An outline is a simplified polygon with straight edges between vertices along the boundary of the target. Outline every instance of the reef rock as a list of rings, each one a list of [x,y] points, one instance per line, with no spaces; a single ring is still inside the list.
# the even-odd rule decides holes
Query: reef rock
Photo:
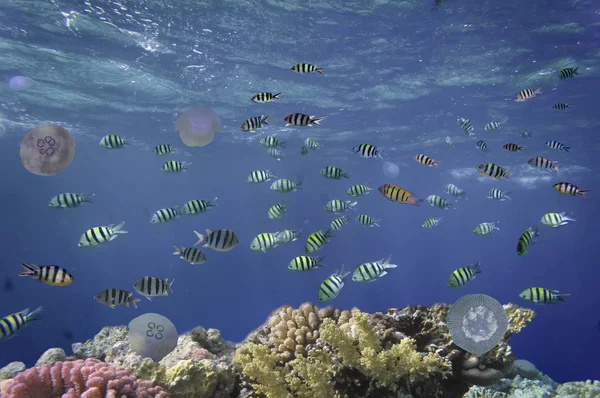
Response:
[[[47,364],[51,365],[59,361],[66,361],[66,355],[65,351],[61,348],[51,348],[44,352],[38,360],[34,366],[39,366]]]
[[[1,381],[13,378],[20,372],[24,371],[26,369],[26,365],[22,362],[12,362],[2,368],[0,368],[0,381]]]

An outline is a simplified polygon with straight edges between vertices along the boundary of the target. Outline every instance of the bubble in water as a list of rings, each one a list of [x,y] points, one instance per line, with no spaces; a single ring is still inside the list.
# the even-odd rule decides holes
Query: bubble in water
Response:
[[[27,89],[34,82],[32,79],[25,76],[14,76],[10,78],[9,83],[9,88],[14,91],[22,91]]]
[[[383,166],[383,170],[386,177],[391,178],[396,178],[399,174],[399,167],[394,163],[387,161],[386,161]]]

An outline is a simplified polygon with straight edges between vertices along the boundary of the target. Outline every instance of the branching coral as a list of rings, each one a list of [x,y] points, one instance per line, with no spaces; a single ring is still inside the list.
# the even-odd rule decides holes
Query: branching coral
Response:
[[[160,387],[152,387],[152,383],[135,379],[127,370],[113,366],[95,359],[89,359],[64,362],[58,362],[53,365],[44,365],[28,369],[18,374],[14,379],[3,384],[1,393],[4,398],[91,398],[114,397],[148,398],[152,397],[161,398],[167,397]]]

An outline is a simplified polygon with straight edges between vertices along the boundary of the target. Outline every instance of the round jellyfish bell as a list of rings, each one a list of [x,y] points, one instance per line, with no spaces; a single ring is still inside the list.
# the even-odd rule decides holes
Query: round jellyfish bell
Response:
[[[177,346],[178,334],[174,324],[168,318],[156,313],[147,313],[133,319],[128,326],[128,339],[131,349],[144,358],[148,357],[157,363],[168,354]]]
[[[396,178],[399,174],[399,167],[394,163],[387,161],[386,161],[383,166],[383,170],[386,177],[391,178]]]
[[[181,139],[186,146],[195,147],[202,147],[207,145],[213,141],[215,133],[222,129],[222,124],[218,115],[208,107],[195,107],[188,110],[178,116],[175,123],[176,130],[179,132]]]
[[[8,84],[10,89],[14,91],[22,91],[27,89],[34,82],[31,78],[24,76],[14,76],[9,79],[9,83]]]
[[[491,297],[484,294],[471,294],[459,298],[451,307],[447,316],[447,325],[454,343],[459,347],[472,354],[481,355],[491,351],[502,339],[509,325],[508,317],[504,308],[498,301]]]
[[[74,157],[75,151],[75,142],[70,133],[62,127],[55,125],[42,125],[36,127],[28,132],[21,142],[20,155],[23,167],[33,174],[44,176],[52,176],[58,174],[66,169],[71,163]]]

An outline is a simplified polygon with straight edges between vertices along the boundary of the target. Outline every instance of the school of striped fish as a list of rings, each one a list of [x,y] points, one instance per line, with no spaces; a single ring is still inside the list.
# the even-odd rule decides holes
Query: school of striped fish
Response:
[[[304,253],[293,257],[287,265],[291,272],[309,272],[325,267],[324,258],[315,255],[352,219],[347,214],[355,209],[358,201],[336,198],[324,204],[325,211],[338,215],[326,228],[308,233],[304,241]],[[146,275],[131,283],[133,292],[108,286],[94,297],[97,302],[113,309],[117,306],[134,307],[141,301],[134,293],[148,300],[173,293],[173,279]],[[324,303],[335,299],[343,289],[346,278],[352,273],[352,282],[369,283],[383,277],[397,266],[389,256],[377,260],[361,264],[352,271],[346,271],[343,266],[325,278],[316,289],[318,302]],[[236,233],[231,229],[206,230],[204,234],[193,230],[198,241],[191,247],[174,245],[174,255],[193,266],[207,263],[206,249],[222,252],[232,251],[239,243]],[[432,207],[443,210],[454,209],[456,204],[467,199],[467,192],[453,184],[447,184],[443,190],[452,200],[432,193],[423,200],[407,189],[388,182],[377,189],[384,198],[397,203],[418,206],[425,201]],[[75,282],[75,278],[68,270],[57,265],[37,265],[22,262],[23,271],[19,275],[56,287],[65,287]],[[178,207],[168,207],[156,210],[149,221],[152,224],[166,224],[182,216],[196,216],[218,205],[215,198],[210,200],[204,199],[192,199]],[[127,233],[123,223],[92,226],[81,234],[78,246],[84,248],[94,248],[105,244]],[[274,232],[262,232],[252,239],[249,249],[256,252],[265,252],[301,239],[302,230],[283,230]],[[301,190],[303,182],[279,177],[269,170],[251,170],[245,181],[251,184],[263,184],[271,181],[270,190],[279,193],[288,194]],[[43,307],[31,311],[27,309],[0,319],[0,340],[9,339],[38,318]],[[569,294],[545,287],[529,287],[519,294],[521,298],[536,304],[549,304],[564,301]],[[71,209],[93,202],[94,193],[67,193],[58,194],[49,200],[49,207],[60,209]],[[454,270],[448,278],[448,287],[459,288],[473,281],[482,271],[481,263],[477,263]],[[317,126],[326,118],[302,113],[292,113],[282,118],[285,125],[299,128]],[[509,180],[512,172],[494,162],[472,165],[481,175],[496,180]],[[526,229],[516,241],[516,253],[520,256],[526,255],[540,235],[539,229],[533,225]],[[286,142],[274,136],[266,136],[259,141],[267,150],[267,154],[279,161],[283,159]],[[543,214],[539,223],[555,229],[575,220],[574,215],[564,212]],[[364,159],[383,159],[382,149],[369,143],[361,143],[347,150]],[[254,133],[270,124],[270,115],[249,116],[242,124],[240,130],[246,133]],[[587,197],[589,190],[583,189],[571,182],[563,181],[554,184],[553,189],[562,195]],[[126,139],[114,134],[108,134],[100,139],[99,146],[110,150],[121,149],[130,144]],[[558,162],[539,156],[534,156],[527,161],[530,166],[556,173],[559,169]],[[319,171],[323,178],[337,180],[352,179],[347,171],[330,164]],[[473,233],[479,236],[489,236],[499,230],[499,221],[486,221],[474,226]],[[160,168],[165,173],[183,173],[193,164],[169,159]],[[348,186],[347,193],[352,199],[358,199],[374,189],[363,182]],[[544,93],[541,88],[523,88],[513,99],[517,102],[529,101]],[[300,63],[290,68],[293,72],[303,74],[317,73],[324,76],[324,68],[308,63]],[[265,216],[272,221],[283,217],[288,209],[284,203],[277,202],[270,207]],[[281,93],[260,92],[252,97],[251,101],[258,104],[267,103],[280,99]],[[375,219],[366,214],[358,214],[353,220],[364,227],[379,227],[382,220]],[[418,153],[413,158],[419,165],[440,169],[440,163],[426,154]],[[510,191],[492,187],[487,198],[497,201],[512,200]],[[163,143],[155,146],[152,152],[157,156],[177,154],[178,150],[170,144]],[[312,138],[306,138],[298,151],[303,156],[322,147]],[[470,138],[475,137],[475,129],[470,119],[458,118],[457,125]],[[529,152],[533,149],[510,141],[502,146],[506,152]],[[552,140],[545,143],[548,148],[568,154],[571,148],[560,142]],[[579,75],[578,68],[563,68],[557,73],[563,81]],[[427,229],[436,228],[443,220],[443,216],[425,218],[422,228]],[[501,123],[493,120],[484,125],[483,131],[493,131],[501,128]],[[556,103],[551,107],[557,111],[568,111],[573,106],[566,103]],[[477,140],[476,149],[486,152],[490,149],[485,141]],[[523,130],[518,136],[525,139],[532,137],[531,132]],[[445,144],[452,147],[452,138],[446,137]]]

